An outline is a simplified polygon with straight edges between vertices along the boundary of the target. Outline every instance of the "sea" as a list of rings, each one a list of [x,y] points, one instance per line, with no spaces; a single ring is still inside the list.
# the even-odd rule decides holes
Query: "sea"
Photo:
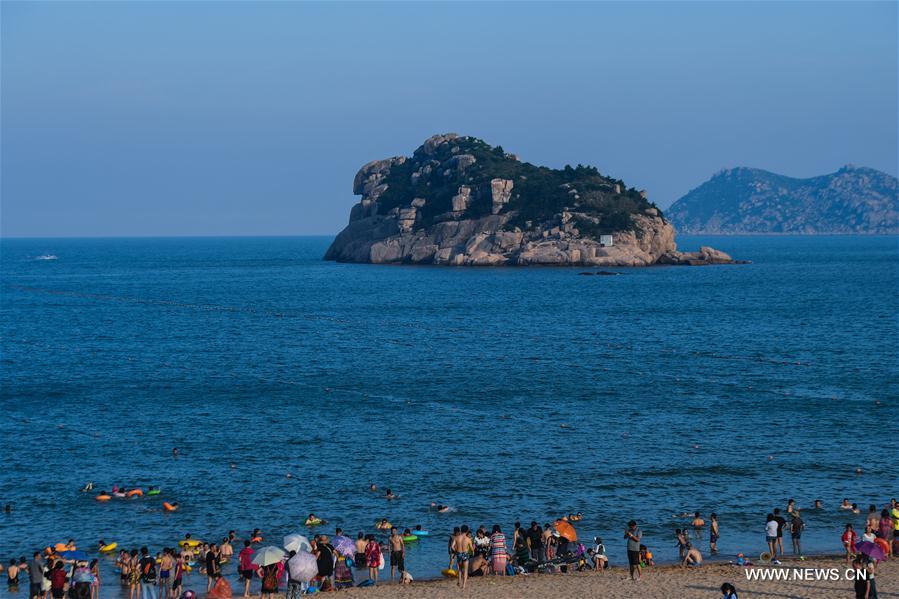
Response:
[[[804,553],[839,552],[843,524],[862,525],[869,504],[880,506],[899,494],[899,296],[899,249],[895,236],[725,237],[681,236],[680,249],[711,245],[751,264],[698,267],[605,268],[468,268],[342,264],[322,261],[330,237],[232,238],[8,239],[0,240],[0,505],[0,557],[3,563],[70,538],[95,557],[100,540],[126,548],[173,546],[185,533],[214,543],[234,529],[240,539],[260,527],[266,545],[279,545],[286,534],[373,533],[377,518],[431,533],[408,546],[407,568],[417,578],[437,577],[448,562],[446,541],[453,526],[500,525],[510,540],[514,522],[545,524],[570,513],[583,513],[575,529],[586,546],[601,536],[613,564],[625,563],[624,525],[635,518],[658,562],[676,560],[674,529],[689,525],[685,513],[719,514],[721,559],[763,552],[765,515],[794,498],[805,519]],[[157,497],[97,502],[94,495],[113,486],[161,488]],[[120,596],[111,557],[103,557],[104,596]],[[27,597],[27,583],[13,591],[0,584],[0,597]],[[303,526],[310,512],[328,521],[317,528]],[[859,516],[838,507],[844,497],[861,508]],[[708,555],[708,533],[693,542]],[[162,502],[179,503],[177,512],[164,512]],[[234,565],[224,571],[236,585]],[[205,584],[196,574],[187,587]],[[439,514],[432,504],[451,506]]]

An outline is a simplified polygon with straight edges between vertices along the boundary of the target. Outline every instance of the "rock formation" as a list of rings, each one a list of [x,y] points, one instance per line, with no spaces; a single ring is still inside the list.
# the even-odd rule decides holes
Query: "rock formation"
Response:
[[[493,266],[513,265],[644,266],[655,264],[716,264],[733,262],[727,255],[707,247],[692,253],[677,252],[674,229],[643,193],[626,187],[622,181],[602,176],[594,167],[580,166],[556,170],[521,162],[517,157],[477,139],[450,133],[429,138],[408,158],[401,156],[366,163],[354,177],[353,192],[362,198],[351,210],[349,225],[335,238],[324,259],[348,262]]]

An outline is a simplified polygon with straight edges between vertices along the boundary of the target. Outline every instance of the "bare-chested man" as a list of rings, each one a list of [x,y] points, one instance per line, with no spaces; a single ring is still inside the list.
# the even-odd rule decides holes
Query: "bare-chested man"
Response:
[[[404,570],[405,544],[402,536],[399,535],[396,527],[392,527],[389,539],[391,571],[391,581],[398,570],[401,577]]]
[[[469,571],[469,562],[474,552],[474,546],[470,535],[468,525],[463,525],[458,534],[454,536],[452,544],[452,549],[457,566],[458,580],[457,584],[464,590],[467,582]]]

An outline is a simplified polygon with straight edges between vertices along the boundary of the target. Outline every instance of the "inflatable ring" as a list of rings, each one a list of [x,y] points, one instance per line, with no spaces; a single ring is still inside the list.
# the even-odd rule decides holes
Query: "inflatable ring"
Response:
[[[263,540],[264,539],[260,536],[256,536],[251,539],[251,543],[261,543]]]
[[[202,544],[202,541],[193,539],[188,539],[184,540],[178,541],[178,545],[182,547],[186,546],[189,547],[196,547]]]
[[[885,555],[890,556],[891,554],[890,545],[885,539],[877,537],[873,542],[880,547],[883,551]]]
[[[454,577],[458,576],[457,572],[451,568],[448,568],[441,571],[441,574],[447,578]]]
[[[103,495],[98,495],[94,498],[98,501],[105,502],[110,500],[111,496],[110,495],[102,494]]]
[[[418,537],[428,536],[430,532],[423,530],[414,530],[413,529],[412,534]]]
[[[167,502],[163,502],[163,507],[165,511],[169,512],[173,512],[177,510],[179,506],[178,505],[174,505]]]
[[[114,551],[117,547],[117,543],[113,542],[108,544],[101,547],[100,546],[99,552],[102,553],[106,553]]]
[[[126,493],[126,497],[141,496],[143,496],[143,491],[140,489],[132,489]]]
[[[147,495],[150,496],[159,495],[161,492],[161,490],[159,489],[148,490]]]
[[[314,518],[316,519],[309,520],[307,519],[305,523],[306,526],[314,526],[322,524],[322,520],[319,518]]]
[[[53,550],[58,553],[65,551],[69,550],[68,549],[67,545],[63,543],[57,543],[53,546]]]
[[[418,540],[418,537],[415,535],[406,535],[408,536],[403,536],[402,538],[404,542],[414,542]]]

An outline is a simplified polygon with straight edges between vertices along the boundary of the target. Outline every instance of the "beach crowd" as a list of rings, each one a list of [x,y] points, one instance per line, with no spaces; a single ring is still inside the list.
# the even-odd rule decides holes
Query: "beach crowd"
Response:
[[[237,592],[248,598],[256,585],[263,599],[282,592],[290,599],[312,592],[374,585],[386,577],[406,585],[414,581],[406,566],[407,546],[431,535],[419,525],[401,531],[384,518],[373,524],[378,534],[359,532],[353,538],[337,527],[333,534],[289,535],[280,543],[267,543],[260,528],[242,538],[232,529],[217,542],[203,542],[187,534],[175,544],[152,553],[147,546],[127,550],[100,540],[94,549],[114,562],[122,595],[132,599],[195,599],[198,587],[211,599],[227,599]],[[446,540],[447,564],[441,574],[454,579],[464,591],[470,578],[484,576],[511,576],[529,573],[564,573],[589,570],[602,572],[610,566],[603,538],[595,537],[586,544],[575,531],[583,515],[577,512],[540,525],[536,519],[524,526],[517,521],[508,535],[499,524],[472,529],[467,525],[456,526]],[[99,558],[93,558],[72,540],[34,551],[31,559],[10,559],[5,569],[8,588],[13,593],[28,579],[29,599],[98,599],[102,581]],[[856,581],[856,596],[862,599],[876,599],[875,564],[899,553],[899,504],[894,497],[884,508],[870,505],[861,536],[847,523],[841,537],[847,566],[867,573]],[[765,517],[764,532],[766,548],[756,564],[780,564],[786,553],[784,538],[789,534],[791,555],[802,560],[802,535],[806,525],[801,510],[791,498],[783,509],[775,508]],[[688,520],[690,525],[675,529],[673,541],[678,548],[680,565],[688,569],[702,566],[704,555],[697,542],[707,536],[709,554],[716,555],[721,532],[717,514],[711,513],[707,521],[700,512],[674,514],[672,518]],[[637,582],[656,565],[638,522],[631,520],[624,527],[621,541],[626,547],[629,577]],[[236,592],[223,574],[223,567],[234,560],[241,587]],[[327,523],[311,513],[304,523],[313,530]],[[723,598],[736,598],[736,590],[729,583],[721,587]],[[740,552],[733,563],[747,568],[753,561]],[[844,500],[840,508],[859,514],[858,506]],[[813,509],[822,509],[821,500],[815,500]],[[445,513],[447,506],[434,506]]]

